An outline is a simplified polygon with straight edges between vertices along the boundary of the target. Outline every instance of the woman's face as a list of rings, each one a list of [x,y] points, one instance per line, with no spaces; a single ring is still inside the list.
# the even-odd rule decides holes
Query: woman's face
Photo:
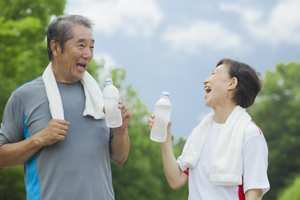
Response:
[[[222,64],[215,68],[212,72],[210,76],[203,82],[204,84],[204,89],[207,94],[206,93],[205,100],[205,106],[211,108],[215,109],[218,106],[220,106],[228,102],[228,99],[231,99],[231,94],[228,89],[229,85],[230,87],[231,79],[232,79],[229,74],[229,67],[226,65]]]

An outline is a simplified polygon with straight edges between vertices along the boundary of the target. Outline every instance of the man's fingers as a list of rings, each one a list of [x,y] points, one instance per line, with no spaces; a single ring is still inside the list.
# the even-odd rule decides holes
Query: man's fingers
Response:
[[[53,131],[58,133],[59,134],[66,134],[67,130],[68,132],[68,127],[70,124],[69,122],[62,120],[64,121],[53,121],[49,123],[50,125],[50,129],[54,130]]]
[[[61,141],[65,139],[65,136],[61,135],[59,135],[56,137],[57,141]]]
[[[56,123],[68,126],[70,125],[70,122],[69,122],[65,120],[57,119],[53,119],[49,122],[52,123],[50,122],[55,123]]]
[[[131,118],[132,114],[131,110],[129,108],[125,107],[122,111],[121,109],[122,114],[122,118],[129,117]]]
[[[124,107],[125,109],[125,104],[124,104],[122,99],[119,99],[118,102],[119,103],[118,108],[122,110]]]

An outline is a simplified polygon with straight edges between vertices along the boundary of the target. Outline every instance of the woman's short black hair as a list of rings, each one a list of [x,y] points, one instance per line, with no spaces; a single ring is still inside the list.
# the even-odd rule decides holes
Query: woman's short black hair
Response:
[[[257,95],[260,91],[262,86],[262,82],[261,75],[259,72],[255,71],[255,69],[248,65],[247,64],[236,61],[229,59],[222,59],[217,63],[216,67],[223,64],[229,67],[229,74],[231,78],[236,77],[238,81],[238,85],[237,85],[235,93],[233,97],[233,101],[238,105],[239,105],[244,108],[247,108],[251,106],[254,102]]]

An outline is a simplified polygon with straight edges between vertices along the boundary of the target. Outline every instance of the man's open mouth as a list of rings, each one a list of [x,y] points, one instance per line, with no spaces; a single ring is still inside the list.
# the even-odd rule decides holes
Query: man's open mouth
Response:
[[[84,69],[86,66],[86,64],[77,63],[76,65],[79,69],[84,70]]]

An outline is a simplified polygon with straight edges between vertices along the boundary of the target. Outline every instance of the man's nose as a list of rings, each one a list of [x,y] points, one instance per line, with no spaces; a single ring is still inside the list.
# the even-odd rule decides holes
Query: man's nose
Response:
[[[93,57],[93,51],[88,48],[86,48],[82,56],[84,57],[82,58],[89,59],[91,60]]]

